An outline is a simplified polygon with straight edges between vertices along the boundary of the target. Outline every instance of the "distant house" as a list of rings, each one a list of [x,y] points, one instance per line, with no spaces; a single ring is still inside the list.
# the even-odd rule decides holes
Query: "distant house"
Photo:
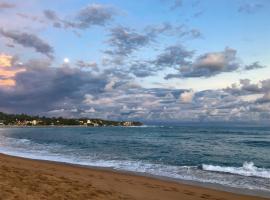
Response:
[[[2,120],[0,120],[0,126],[3,126],[4,125],[4,121]]]
[[[129,121],[125,122],[124,121],[123,126],[132,126],[134,124],[131,122],[127,122]]]
[[[34,120],[31,122],[33,126],[36,126],[37,124],[37,120]]]

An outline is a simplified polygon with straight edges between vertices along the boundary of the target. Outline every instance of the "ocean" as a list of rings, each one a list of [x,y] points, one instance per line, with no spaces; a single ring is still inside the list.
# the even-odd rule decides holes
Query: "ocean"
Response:
[[[89,166],[110,168],[115,170],[126,171],[176,180],[218,185],[231,188],[260,192],[270,195],[270,128],[266,127],[215,127],[210,126],[159,126],[125,127],[83,128],[56,128],[52,127],[44,128],[0,128],[0,152],[11,155],[29,158],[62,162]]]

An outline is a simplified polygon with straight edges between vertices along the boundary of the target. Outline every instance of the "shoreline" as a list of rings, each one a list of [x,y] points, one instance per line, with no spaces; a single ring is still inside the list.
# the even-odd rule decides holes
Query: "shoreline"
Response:
[[[9,168],[17,168],[13,173],[19,173],[21,170],[27,173],[35,173],[27,178],[28,185],[26,184],[21,185],[22,191],[34,182],[43,182],[42,184],[48,185],[52,182],[34,177],[39,177],[49,173],[52,179],[57,179],[58,183],[53,185],[63,184],[69,187],[73,185],[67,184],[66,179],[68,179],[70,183],[79,182],[82,186],[84,181],[96,182],[100,183],[96,185],[92,183],[100,194],[95,199],[153,199],[148,197],[149,194],[159,194],[155,199],[178,199],[180,198],[193,200],[202,199],[231,200],[229,199],[246,200],[258,200],[269,199],[269,197],[265,197],[251,196],[251,194],[247,194],[231,193],[235,191],[226,191],[221,187],[218,186],[213,188],[207,184],[197,184],[187,181],[183,181],[173,180],[168,178],[152,176],[139,173],[115,170],[110,168],[95,167],[78,165],[69,163],[65,163],[52,161],[38,160],[12,156],[0,153],[0,158],[1,176],[0,183],[3,182],[3,174],[7,177],[5,181],[9,182],[9,180],[14,174],[8,179],[8,175],[12,170],[6,170]],[[90,186],[87,188],[77,188],[77,192],[75,191],[72,193],[79,195],[78,191],[82,193],[89,190]],[[4,186],[12,189],[15,186],[11,184]],[[105,195],[103,191],[112,192],[112,195]],[[65,190],[65,188],[58,188],[58,190]],[[91,192],[89,193],[84,193],[87,197]],[[81,183],[80,179],[85,179],[82,183]],[[120,181],[126,179],[125,183]],[[24,175],[20,178],[24,180]],[[37,193],[34,195],[43,195],[38,193]],[[72,199],[72,194],[68,197]],[[117,194],[118,198],[113,197]],[[63,178],[58,180],[59,176]],[[2,171],[4,166],[5,172]],[[122,194],[125,198],[120,197]],[[61,179],[65,179],[63,183]],[[0,191],[4,188],[0,187]],[[124,190],[120,189],[124,186]],[[51,189],[55,189],[53,186]],[[59,193],[55,195],[60,195]]]
[[[140,127],[144,127],[144,125],[140,126],[94,126],[78,125],[47,125],[41,126],[43,125],[31,126],[26,126],[10,125],[0,125],[0,128],[107,128],[118,127],[127,128]]]

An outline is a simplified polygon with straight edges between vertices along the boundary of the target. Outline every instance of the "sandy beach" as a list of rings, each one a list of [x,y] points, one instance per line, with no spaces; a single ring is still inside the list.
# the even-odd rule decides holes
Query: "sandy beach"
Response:
[[[247,196],[193,186],[146,177],[138,176],[101,169],[91,169],[79,166],[68,165],[60,163],[33,160],[9,156],[0,154],[0,200],[14,199],[25,200],[50,199],[65,199],[72,200],[87,199],[108,200],[112,199],[139,200],[202,200],[262,200],[265,198]]]

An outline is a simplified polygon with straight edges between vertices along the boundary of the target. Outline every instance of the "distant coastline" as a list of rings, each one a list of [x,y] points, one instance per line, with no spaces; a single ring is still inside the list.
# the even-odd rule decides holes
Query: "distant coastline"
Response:
[[[25,126],[13,125],[0,125],[0,128],[99,128],[103,127],[104,128],[109,127],[107,128],[112,127],[122,127],[126,128],[133,127],[139,127],[144,125],[130,126],[120,126],[122,125],[116,126],[95,126],[79,125],[35,125],[37,126],[29,125]]]
[[[53,117],[51,118],[43,116],[44,117],[36,116],[32,116],[24,114],[8,114],[1,112],[0,113],[0,127],[12,128],[16,127],[20,128],[27,127],[105,127],[120,126],[125,127],[138,126],[142,126],[143,124],[144,123],[133,121],[115,121],[99,119],[83,118],[73,118]]]

